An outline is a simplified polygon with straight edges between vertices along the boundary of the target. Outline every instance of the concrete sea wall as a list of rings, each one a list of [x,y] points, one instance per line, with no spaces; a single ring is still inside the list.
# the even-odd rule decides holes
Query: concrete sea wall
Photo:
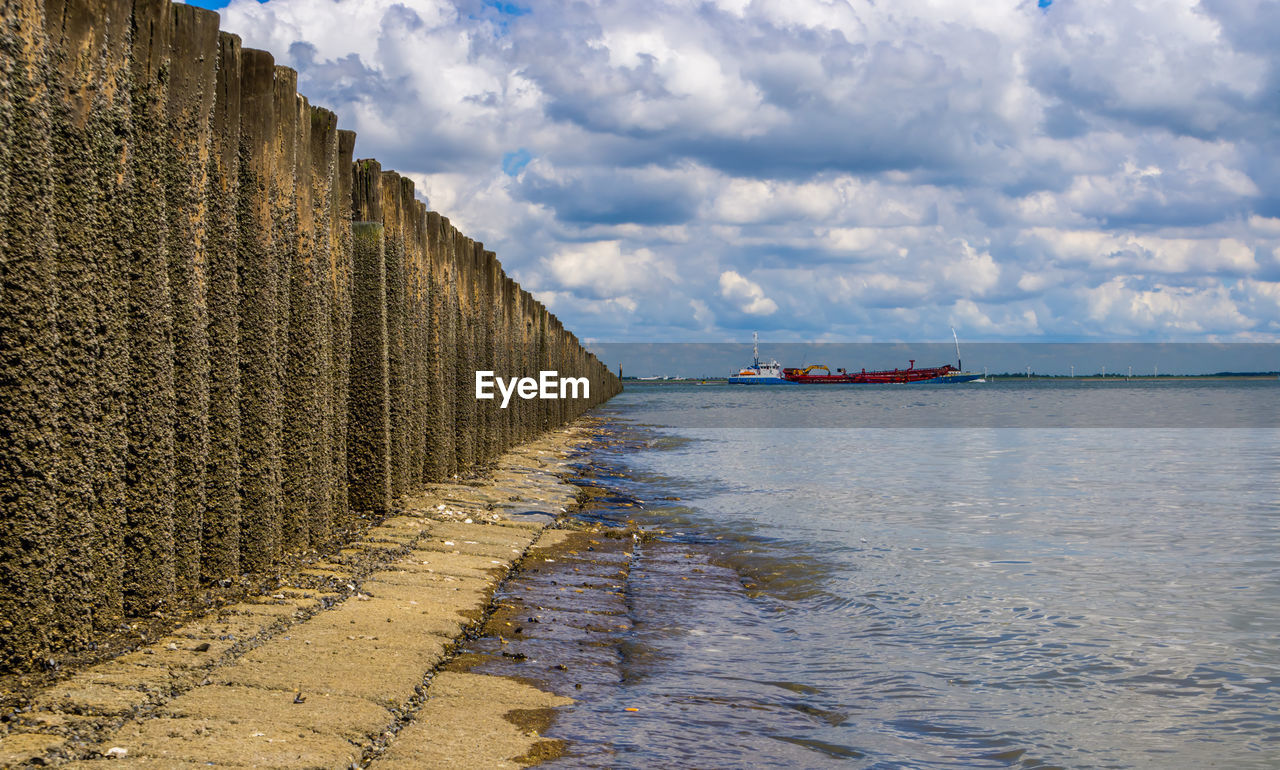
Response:
[[[334,545],[361,515],[385,513],[397,497],[478,466],[618,393],[622,385],[551,313],[505,274],[495,255],[416,199],[412,182],[372,160],[355,160],[355,134],[337,129],[337,117],[296,93],[297,74],[219,29],[218,14],[164,0],[0,0],[0,531],[0,665],[11,670],[46,665],[64,651],[83,648],[130,619],[178,607],[204,586],[248,573],[269,574],[288,555]],[[590,380],[588,399],[477,401],[473,394],[477,368],[510,378],[549,370]]]

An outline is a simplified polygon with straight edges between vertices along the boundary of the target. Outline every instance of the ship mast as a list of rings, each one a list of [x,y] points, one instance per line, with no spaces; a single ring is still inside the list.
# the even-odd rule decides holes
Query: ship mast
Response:
[[[759,369],[758,340],[758,332],[753,332],[753,361],[755,368]]]
[[[961,360],[958,342],[958,337],[954,328],[955,327],[951,327],[953,334],[953,338],[955,342],[956,351],[957,355],[957,371],[963,371],[962,361]]]

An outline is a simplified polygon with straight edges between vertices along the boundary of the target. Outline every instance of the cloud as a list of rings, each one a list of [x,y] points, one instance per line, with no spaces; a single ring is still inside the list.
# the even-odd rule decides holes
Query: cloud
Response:
[[[1091,319],[1106,321],[1109,326],[1134,335],[1155,328],[1169,329],[1172,334],[1184,336],[1213,335],[1249,330],[1253,325],[1241,311],[1231,294],[1223,287],[1172,287],[1158,284],[1152,289],[1133,288],[1125,279],[1119,278],[1083,292]]]
[[[637,169],[575,169],[564,171],[552,168],[548,162],[536,161],[518,178],[517,193],[526,200],[551,207],[560,221],[579,225],[628,223],[646,225],[680,224],[689,220],[695,215],[700,196],[698,174],[695,170],[648,167]]]
[[[1076,265],[1097,271],[1135,273],[1157,273],[1184,277],[1241,276],[1255,273],[1259,267],[1253,250],[1241,240],[1234,238],[1178,238],[1130,233],[1113,233],[1097,230],[1060,230],[1049,228],[1032,228],[1026,232],[1026,236],[1039,242],[1057,265]]]
[[[542,262],[544,268],[557,285],[570,289],[574,295],[583,298],[608,300],[621,303],[631,311],[637,306],[632,296],[651,294],[674,282],[676,277],[672,266],[647,249],[624,253],[618,241],[601,241],[566,247]]]
[[[740,311],[749,315],[760,316],[766,316],[771,315],[777,311],[777,303],[765,296],[762,287],[731,270],[721,273],[719,280],[720,292],[721,297],[736,305]]]
[[[994,338],[1241,337],[1277,333],[1280,312],[1271,289],[1280,279],[1280,56],[1269,33],[1280,20],[1275,4],[1261,0],[1102,0],[1090,3],[960,3],[803,0],[655,0],[643,4],[580,0],[543,0],[520,12],[479,0],[232,0],[222,25],[299,71],[300,90],[359,133],[357,152],[411,176],[427,203],[497,253],[510,273],[549,300],[570,329],[603,340],[737,338],[748,325],[771,324],[774,338],[933,339],[955,322]]]

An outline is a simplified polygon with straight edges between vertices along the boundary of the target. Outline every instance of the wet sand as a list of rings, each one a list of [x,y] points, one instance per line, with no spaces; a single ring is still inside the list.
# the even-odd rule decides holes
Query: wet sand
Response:
[[[573,559],[574,585],[554,586],[564,598],[554,620],[555,636],[538,644],[570,645],[576,653],[552,673],[589,676],[593,667],[605,666],[626,623],[621,589],[637,535],[632,531],[564,521],[584,491],[565,482],[568,454],[591,440],[591,422],[582,421],[506,454],[483,478],[435,487],[402,501],[401,507],[335,555],[303,565],[270,590],[185,623],[159,639],[113,659],[71,672],[31,693],[0,721],[0,764],[80,766],[109,760],[137,767],[179,767],[187,765],[302,767],[521,767],[560,754],[563,744],[541,737],[557,708],[573,701],[536,684],[536,678],[472,672],[478,657],[456,655],[468,640],[498,648],[498,658],[518,667],[539,652],[524,640],[524,628],[552,620],[512,602],[493,603],[494,591],[517,568],[535,576],[549,564]]]

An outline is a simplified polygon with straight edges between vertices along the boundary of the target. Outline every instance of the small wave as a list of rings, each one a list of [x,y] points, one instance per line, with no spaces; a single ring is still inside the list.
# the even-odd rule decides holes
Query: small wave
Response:
[[[867,754],[852,747],[834,744],[814,739],[774,735],[773,738],[818,752],[832,758],[845,760],[866,758]]]

